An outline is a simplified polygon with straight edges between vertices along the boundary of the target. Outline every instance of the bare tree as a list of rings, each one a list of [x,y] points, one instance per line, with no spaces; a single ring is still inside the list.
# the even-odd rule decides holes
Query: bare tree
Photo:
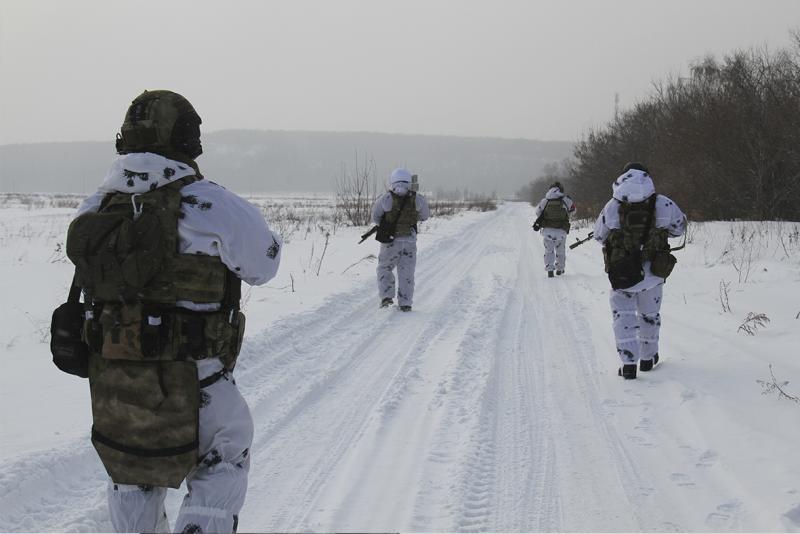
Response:
[[[358,152],[355,152],[354,169],[347,168],[346,164],[342,163],[339,176],[336,177],[335,185],[336,195],[336,208],[343,216],[344,220],[353,226],[364,226],[370,223],[372,207],[377,197],[378,186],[375,160],[370,156],[364,156],[363,162],[359,162]]]

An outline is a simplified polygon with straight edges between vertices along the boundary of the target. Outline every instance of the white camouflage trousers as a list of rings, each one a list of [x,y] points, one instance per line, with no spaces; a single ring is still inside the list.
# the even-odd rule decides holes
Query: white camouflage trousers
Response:
[[[249,454],[253,436],[253,421],[248,407],[237,388],[231,374],[201,390],[199,422],[199,448],[200,464],[186,477],[187,492],[176,520],[174,530],[170,529],[164,503],[168,488],[161,487],[126,485],[109,482],[107,491],[112,525],[117,532],[175,532],[189,534],[234,533],[238,523],[238,515],[244,503],[250,462]],[[210,375],[223,367],[217,359],[197,362],[201,378]]]
[[[661,323],[660,312],[663,290],[663,283],[652,288],[636,293],[627,292],[623,290],[610,290],[610,301],[617,352],[623,364],[636,364],[640,359],[651,360],[658,351],[659,333]]]
[[[553,228],[542,228],[541,233],[543,238],[545,271],[564,271],[565,267],[565,245],[567,234],[565,230]]]
[[[398,281],[396,297],[400,306],[412,306],[415,280],[414,279],[417,253],[416,240],[399,238],[390,243],[381,245],[378,261],[377,275],[379,294],[380,298],[395,298],[395,279],[394,270],[396,267]]]

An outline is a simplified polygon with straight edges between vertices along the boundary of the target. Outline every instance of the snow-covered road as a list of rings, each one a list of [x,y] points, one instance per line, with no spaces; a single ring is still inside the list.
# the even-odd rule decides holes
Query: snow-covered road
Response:
[[[531,206],[509,203],[420,249],[414,312],[406,314],[393,309],[379,309],[372,279],[326,301],[321,307],[282,318],[247,340],[236,378],[251,407],[256,426],[249,491],[240,522],[240,531],[613,531],[780,530],[800,528],[799,487],[778,479],[773,495],[765,494],[754,464],[762,456],[746,448],[754,442],[752,422],[738,422],[726,402],[702,402],[704,382],[684,377],[680,362],[693,348],[668,337],[663,347],[672,352],[660,368],[632,382],[618,378],[604,281],[595,245],[587,244],[570,255],[565,276],[554,279],[544,277],[541,242],[530,230]],[[59,448],[18,459],[0,472],[0,530],[110,530],[104,499],[104,473],[86,439]],[[793,433],[769,445],[768,453],[790,451]],[[168,508],[174,518],[181,494],[172,492]],[[707,416],[722,430],[706,432]],[[796,474],[799,461],[792,459],[784,467]],[[669,299],[665,305],[665,324],[672,322]]]

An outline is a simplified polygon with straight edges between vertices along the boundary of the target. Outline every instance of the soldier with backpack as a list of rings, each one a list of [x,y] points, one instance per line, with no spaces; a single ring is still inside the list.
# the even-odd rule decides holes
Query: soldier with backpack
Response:
[[[686,217],[674,201],[656,192],[653,182],[646,167],[640,163],[626,163],[621,175],[612,183],[613,197],[604,207],[594,227],[594,239],[603,244],[605,267],[611,285],[610,300],[617,351],[622,363],[618,374],[626,379],[636,379],[638,363],[641,371],[651,371],[659,361],[659,332],[661,324],[660,308],[664,283],[677,261],[671,253],[668,238],[682,236],[686,228]]]
[[[545,269],[551,279],[554,275],[562,275],[565,271],[565,241],[570,228],[569,216],[575,211],[575,205],[572,199],[564,193],[564,188],[560,182],[554,182],[550,187],[545,196],[539,203],[535,209],[536,220],[533,225],[534,231],[541,231],[545,250],[544,257]]]
[[[195,161],[202,152],[199,117],[187,99],[171,91],[144,91],[128,108],[116,145],[119,154],[97,192],[83,201],[68,231],[67,254],[77,267],[69,302],[54,313],[52,349],[55,362],[62,370],[89,378],[93,416],[92,442],[109,475],[108,498],[112,527],[119,532],[235,532],[246,494],[253,426],[249,408],[236,387],[232,374],[244,335],[245,319],[239,308],[242,279],[250,285],[262,285],[275,276],[280,261],[281,239],[269,229],[260,211],[246,200],[203,178]],[[164,505],[167,487],[178,488],[185,479],[188,489],[173,529],[169,525]],[[82,290],[85,303],[77,303]]]
[[[396,293],[399,309],[405,312],[411,311],[413,299],[415,280],[417,222],[428,220],[430,212],[426,197],[416,192],[415,177],[405,168],[397,168],[390,174],[390,190],[379,197],[373,205],[372,220],[378,227],[376,238],[381,244],[377,270],[378,286],[381,308],[391,306]],[[397,268],[397,291],[394,272]]]

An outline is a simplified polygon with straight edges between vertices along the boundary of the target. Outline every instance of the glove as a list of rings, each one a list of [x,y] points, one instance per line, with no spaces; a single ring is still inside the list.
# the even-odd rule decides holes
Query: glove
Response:
[[[533,226],[533,230],[538,232],[540,229],[541,228],[539,224],[537,223],[536,222]]]

